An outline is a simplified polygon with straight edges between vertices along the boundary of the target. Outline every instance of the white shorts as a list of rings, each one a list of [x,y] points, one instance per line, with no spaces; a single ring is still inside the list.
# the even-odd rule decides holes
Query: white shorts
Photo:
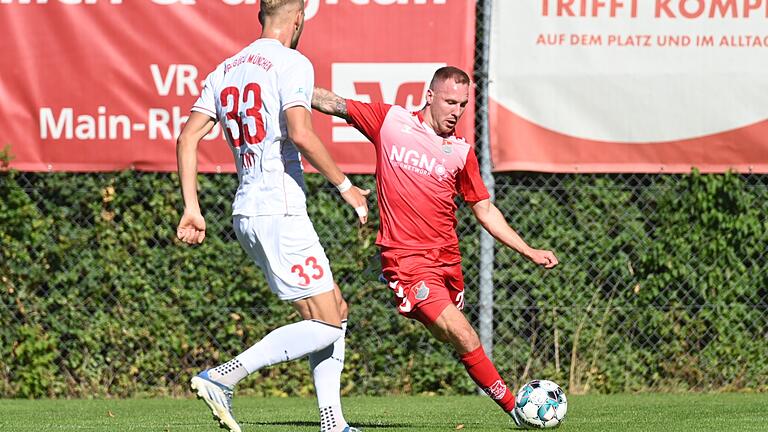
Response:
[[[241,245],[249,256],[264,272],[271,290],[282,300],[295,301],[333,290],[334,284],[329,261],[307,214],[301,215],[283,215],[249,216],[235,215],[233,219],[234,230]]]

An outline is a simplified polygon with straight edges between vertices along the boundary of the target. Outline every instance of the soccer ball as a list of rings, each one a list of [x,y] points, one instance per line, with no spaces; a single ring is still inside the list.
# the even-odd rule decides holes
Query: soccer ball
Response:
[[[552,381],[544,380],[534,380],[525,384],[518,392],[516,396],[515,412],[519,420],[528,428],[553,428],[558,426],[564,420],[567,410],[567,400],[564,392],[561,387]]]

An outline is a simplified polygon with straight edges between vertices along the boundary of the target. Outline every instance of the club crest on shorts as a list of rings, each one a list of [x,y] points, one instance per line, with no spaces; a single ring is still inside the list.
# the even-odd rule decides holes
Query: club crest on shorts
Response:
[[[424,281],[422,281],[420,285],[418,287],[415,295],[415,299],[419,300],[423,300],[427,298],[429,294],[429,289],[426,285]]]

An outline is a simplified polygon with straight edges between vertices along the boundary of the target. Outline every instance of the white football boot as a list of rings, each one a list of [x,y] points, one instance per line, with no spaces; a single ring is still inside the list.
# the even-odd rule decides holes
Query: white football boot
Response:
[[[196,376],[192,378],[190,382],[192,390],[195,391],[198,399],[202,399],[208,406],[211,409],[214,419],[218,421],[221,427],[233,432],[241,432],[241,428],[236,421],[232,413],[232,405],[233,389],[216,382],[209,378],[207,369]]]
[[[520,428],[524,427],[523,422],[519,418],[515,408],[508,413],[514,422],[516,426]]]

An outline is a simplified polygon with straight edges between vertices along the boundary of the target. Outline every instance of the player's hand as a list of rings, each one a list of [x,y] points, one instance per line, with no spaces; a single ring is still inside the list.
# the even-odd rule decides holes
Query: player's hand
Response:
[[[553,251],[545,250],[531,249],[526,255],[527,258],[536,264],[542,266],[547,269],[550,269],[556,266],[559,262]]]
[[[341,194],[342,198],[351,206],[355,209],[355,211],[358,216],[361,223],[366,224],[368,217],[368,207],[366,197],[370,194],[370,190],[366,189],[361,189],[355,186],[354,186],[347,191]]]
[[[177,227],[177,236],[182,242],[190,244],[198,244],[202,243],[205,237],[206,224],[204,219],[200,212],[198,211],[185,210]]]

